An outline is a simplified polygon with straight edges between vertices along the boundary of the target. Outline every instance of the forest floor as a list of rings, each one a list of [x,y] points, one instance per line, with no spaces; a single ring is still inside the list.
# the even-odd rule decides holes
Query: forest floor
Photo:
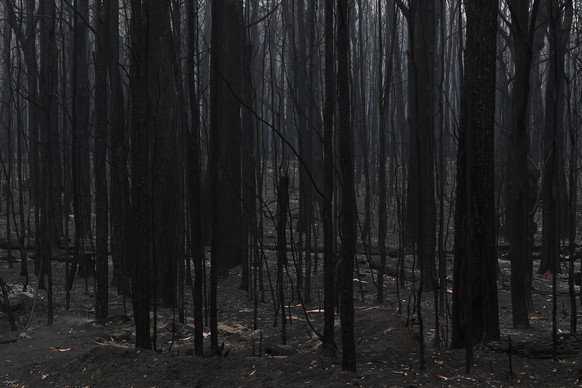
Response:
[[[519,331],[512,328],[509,289],[509,263],[503,256],[500,261],[499,297],[502,340],[476,349],[471,373],[465,373],[464,351],[434,347],[435,332],[432,294],[424,294],[423,301],[426,353],[426,369],[419,369],[419,338],[416,312],[408,313],[409,297],[413,303],[412,283],[408,281],[401,291],[402,312],[397,312],[396,278],[387,277],[385,305],[374,304],[375,291],[365,259],[359,258],[362,283],[354,288],[356,341],[358,360],[357,373],[343,372],[341,368],[341,346],[339,316],[336,320],[337,358],[322,358],[320,340],[307,325],[306,315],[316,329],[321,330],[323,313],[319,309],[321,295],[315,295],[306,313],[298,302],[290,303],[291,323],[287,324],[287,345],[281,345],[281,324],[274,326],[274,309],[272,303],[258,303],[258,330],[253,330],[253,302],[239,288],[240,270],[232,270],[230,276],[219,281],[219,342],[224,341],[223,356],[193,357],[191,303],[186,304],[187,324],[179,324],[171,308],[158,311],[158,351],[135,350],[130,300],[125,311],[123,300],[111,289],[110,318],[105,323],[94,320],[93,280],[89,279],[88,295],[83,279],[78,279],[71,296],[71,309],[64,310],[63,263],[54,262],[55,292],[55,318],[53,326],[46,326],[46,292],[41,290],[35,296],[34,285],[22,293],[22,279],[18,275],[19,262],[10,270],[5,260],[0,261],[0,272],[14,292],[10,297],[19,330],[15,333],[9,331],[5,312],[0,313],[0,384],[9,387],[67,386],[90,387],[153,387],[192,386],[197,387],[354,386],[378,387],[451,386],[542,386],[562,387],[582,385],[582,344],[579,337],[569,335],[569,305],[566,276],[559,275],[559,361],[551,359],[551,278],[535,276],[533,293],[536,312],[531,318],[531,330]],[[509,374],[508,335],[513,343],[513,375]],[[321,289],[316,277],[313,289]],[[364,289],[364,302],[359,298]],[[449,334],[443,329],[441,338]],[[267,288],[266,299],[271,299]]]

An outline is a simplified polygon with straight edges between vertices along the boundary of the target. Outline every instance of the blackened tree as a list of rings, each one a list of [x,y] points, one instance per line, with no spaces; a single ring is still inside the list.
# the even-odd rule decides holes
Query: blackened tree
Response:
[[[339,121],[339,160],[341,171],[341,182],[342,204],[341,219],[342,255],[340,268],[341,288],[339,292],[341,327],[342,349],[342,370],[356,371],[356,354],[354,334],[353,276],[354,262],[355,257],[357,232],[356,223],[357,219],[356,206],[353,147],[354,138],[350,120],[349,57],[350,48],[349,35],[349,8],[347,0],[339,0],[337,4],[337,18],[338,22],[337,39],[337,61],[338,65],[337,82]]]
[[[324,121],[324,197],[322,201],[323,240],[324,252],[324,315],[323,348],[324,353],[331,356],[335,355],[334,324],[334,317],[335,283],[334,274],[333,197],[334,184],[333,173],[333,131],[335,103],[335,73],[334,40],[334,0],[326,0],[325,5],[325,88]]]
[[[239,263],[243,247],[240,236],[242,219],[241,206],[241,131],[240,108],[242,70],[241,70],[243,34],[242,2],[235,0],[228,0],[218,6],[212,4],[212,15],[210,105],[210,127],[209,172],[212,197],[211,280],[210,291],[210,313],[211,347],[212,351],[218,351],[216,291],[218,271],[224,272]]]
[[[487,341],[499,338],[499,323],[496,275],[497,266],[496,255],[494,197],[494,125],[497,19],[498,1],[492,0],[465,1],[467,21],[467,37],[461,98],[460,142],[458,151],[456,212],[455,217],[455,247],[453,297],[452,347],[465,347],[467,354],[467,370],[472,364],[472,347],[481,340]]]
[[[107,43],[108,32],[107,17],[103,2],[99,0],[97,4],[96,31],[97,31],[95,57],[95,109],[96,113],[95,122],[95,153],[93,165],[94,169],[96,198],[95,197],[96,219],[96,287],[95,310],[97,319],[105,319],[108,314],[108,267],[108,197],[106,155],[107,145]]]
[[[197,34],[195,33],[198,10],[193,2],[187,2],[187,24],[188,28],[187,41],[187,73],[190,102],[191,125],[187,142],[188,178],[188,187],[190,211],[190,227],[191,247],[194,270],[193,289],[194,319],[194,335],[195,355],[203,356],[203,275],[204,249],[202,237],[201,180],[200,157],[200,141],[199,137],[200,117],[196,81],[194,73],[196,60],[197,45]]]
[[[528,186],[528,118],[530,86],[530,72],[532,67],[533,53],[532,49],[539,2],[535,0],[531,17],[529,11],[529,2],[519,1],[509,1],[512,19],[511,32],[515,67],[514,82],[512,93],[512,106],[511,117],[512,129],[511,140],[512,158],[510,184],[510,201],[507,209],[511,224],[509,239],[511,243],[511,288],[513,321],[514,327],[525,328],[529,327],[529,320],[527,306],[528,294],[526,276],[528,253],[528,241],[531,227],[528,204],[530,188]]]

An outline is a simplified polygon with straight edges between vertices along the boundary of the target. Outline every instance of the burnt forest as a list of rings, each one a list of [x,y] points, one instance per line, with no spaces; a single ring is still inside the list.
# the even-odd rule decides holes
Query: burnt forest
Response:
[[[582,0],[0,0],[0,385],[7,387],[482,387],[582,387],[582,335],[577,332],[582,310],[582,140]]]

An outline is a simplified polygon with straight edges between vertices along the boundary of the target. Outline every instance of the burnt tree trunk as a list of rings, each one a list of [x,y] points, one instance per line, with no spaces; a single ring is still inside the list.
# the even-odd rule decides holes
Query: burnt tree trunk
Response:
[[[108,314],[108,288],[109,284],[108,277],[109,272],[108,257],[108,200],[106,154],[107,150],[107,53],[108,31],[107,18],[102,0],[97,2],[96,28],[95,77],[95,151],[93,164],[95,179],[96,240],[96,286],[95,309],[96,319],[106,319]]]
[[[241,209],[241,145],[240,95],[242,74],[240,64],[242,60],[242,3],[234,0],[228,0],[219,6],[213,5],[212,12],[210,106],[210,134],[209,169],[212,199],[211,203],[212,215],[210,308],[211,348],[213,352],[218,351],[216,291],[218,271],[226,275],[229,268],[239,265],[243,247],[240,234],[242,218]]]
[[[512,19],[511,27],[515,67],[514,84],[512,92],[511,121],[512,126],[511,143],[511,151],[510,201],[508,208],[511,227],[508,235],[511,245],[511,289],[513,322],[514,328],[529,328],[529,319],[527,305],[529,291],[527,287],[526,277],[528,254],[528,240],[530,225],[528,213],[529,192],[528,157],[528,119],[530,87],[530,77],[533,55],[532,48],[535,25],[539,2],[535,0],[531,17],[529,16],[529,2],[517,1],[510,2]]]
[[[335,353],[334,324],[335,297],[334,258],[333,196],[334,187],[333,172],[334,157],[333,152],[335,97],[335,66],[334,43],[334,0],[325,0],[325,91],[324,114],[324,196],[322,203],[323,239],[324,259],[324,316],[323,349],[324,354],[332,357]]]
[[[341,171],[341,190],[342,200],[341,223],[342,247],[342,256],[340,266],[341,288],[339,294],[342,344],[342,370],[356,371],[356,353],[354,333],[353,277],[357,232],[356,223],[357,219],[356,206],[353,148],[354,140],[350,117],[349,66],[349,54],[350,50],[349,37],[349,8],[347,0],[339,0],[337,4],[337,17],[338,21],[337,40],[337,61],[338,65],[337,80],[339,120],[339,159]]]
[[[133,54],[131,58],[130,79],[132,111],[131,146],[131,221],[133,225],[131,232],[130,264],[132,269],[131,294],[136,333],[136,347],[147,349],[152,348],[150,328],[151,273],[152,269],[151,262],[153,254],[152,243],[153,233],[151,225],[151,205],[150,201],[151,185],[150,171],[151,165],[150,151],[151,147],[153,130],[149,119],[150,105],[147,80],[148,76],[148,68],[146,59],[148,55],[147,36],[147,18],[146,3],[140,0],[132,0],[131,15],[131,45]]]
[[[118,293],[126,296],[130,296],[130,268],[129,264],[130,246],[130,216],[128,156],[129,143],[120,67],[119,42],[119,19],[117,3],[113,0],[104,0],[105,7],[109,20],[108,63],[108,67],[110,83],[111,114],[110,133],[110,180],[111,184],[110,191],[111,253],[113,264],[113,281],[116,285]]]
[[[43,269],[40,273],[41,279],[40,284],[44,287],[44,274],[46,274],[47,281],[46,286],[48,300],[47,322],[50,326],[53,322],[52,268],[51,259],[52,250],[56,243],[55,219],[57,206],[57,189],[60,185],[60,172],[57,174],[59,153],[58,142],[59,131],[58,126],[57,86],[57,51],[55,38],[56,20],[56,8],[53,0],[40,2],[38,14],[43,15],[39,22],[40,34],[40,69],[39,84],[41,92],[39,101],[42,108],[40,138],[40,148],[39,159],[41,163],[40,186],[41,198],[39,202],[40,207],[37,211],[40,215],[40,231],[36,240],[37,251],[40,255]]]
[[[408,93],[409,102],[408,115],[410,134],[410,143],[408,189],[405,224],[407,239],[410,244],[418,243],[420,267],[425,287],[429,291],[433,289],[433,279],[435,272],[436,214],[434,172],[434,152],[435,80],[434,74],[435,52],[435,3],[431,1],[411,0],[408,10],[409,46],[410,44],[408,74],[409,78]]]
[[[200,154],[200,141],[199,137],[200,125],[200,116],[196,83],[194,72],[196,60],[195,56],[198,48],[197,39],[195,32],[198,11],[193,2],[187,2],[187,24],[188,28],[187,41],[187,72],[190,102],[190,130],[187,138],[188,186],[190,212],[191,253],[193,258],[194,276],[193,292],[194,338],[195,354],[200,356],[204,355],[203,346],[203,281],[204,247],[202,239],[202,214],[200,189],[202,185]]]
[[[281,336],[282,344],[285,345],[287,341],[286,327],[285,296],[284,267],[286,266],[287,258],[287,241],[286,237],[287,229],[288,198],[289,180],[287,176],[284,176],[279,179],[278,186],[277,205],[278,203],[277,214],[277,293],[278,303],[281,309],[280,311],[281,317]]]
[[[457,171],[457,193],[455,221],[455,251],[453,289],[452,348],[465,347],[467,354],[467,372],[472,364],[472,349],[477,342],[499,339],[499,326],[496,272],[497,268],[496,255],[494,197],[494,128],[497,20],[498,1],[494,0],[477,0],[465,3],[467,19],[467,37],[461,98],[460,140]]]

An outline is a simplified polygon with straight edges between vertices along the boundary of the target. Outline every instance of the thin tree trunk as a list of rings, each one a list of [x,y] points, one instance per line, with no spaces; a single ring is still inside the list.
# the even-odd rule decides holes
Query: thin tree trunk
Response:
[[[202,238],[202,216],[200,187],[202,179],[200,169],[200,145],[199,136],[200,116],[196,84],[194,73],[196,60],[195,56],[198,47],[196,31],[198,16],[198,9],[193,2],[187,2],[187,24],[188,28],[187,41],[187,73],[189,89],[191,122],[187,148],[188,160],[188,187],[190,206],[190,226],[192,253],[194,268],[193,300],[194,318],[194,337],[195,355],[204,356],[203,343],[203,271],[204,249]]]
[[[57,199],[56,188],[59,184],[60,174],[55,174],[58,164],[58,108],[55,96],[57,91],[57,54],[55,38],[56,12],[54,1],[40,2],[39,14],[46,16],[40,19],[40,73],[39,82],[41,91],[40,102],[43,111],[41,123],[42,123],[40,142],[41,179],[40,186],[42,194],[40,205],[40,233],[37,237],[36,243],[42,260],[43,269],[40,274],[41,278],[41,286],[45,285],[43,281],[45,273],[47,278],[46,288],[47,294],[47,324],[52,326],[54,315],[53,307],[52,270],[51,256],[56,233],[54,229],[56,225],[55,218],[58,207],[54,204]]]
[[[287,176],[282,176],[278,183],[278,192],[277,201],[278,205],[277,214],[277,245],[278,249],[277,262],[277,294],[279,305],[281,308],[281,336],[282,344],[286,346],[287,338],[286,327],[285,298],[284,267],[287,260],[287,251],[286,240],[287,226],[288,200],[289,180]]]
[[[528,211],[528,111],[530,88],[530,74],[532,63],[532,53],[531,48],[535,26],[539,4],[536,0],[530,18],[529,11],[529,5],[525,2],[515,1],[511,2],[512,18],[512,28],[515,62],[514,86],[512,93],[512,128],[511,147],[512,151],[511,180],[511,200],[508,211],[511,219],[511,229],[509,237],[511,244],[511,287],[513,322],[515,328],[529,328],[529,319],[527,307],[526,272],[529,251],[527,247],[529,222]]]
[[[7,156],[5,159],[8,166],[3,166],[3,174],[6,180],[6,185],[3,193],[6,198],[6,236],[8,248],[7,249],[7,259],[9,268],[13,268],[14,263],[11,245],[11,224],[10,213],[12,198],[12,173],[13,163],[12,159],[13,155],[12,143],[13,101],[11,88],[12,86],[12,68],[11,70],[12,62],[11,44],[12,32],[9,22],[5,20],[3,29],[4,37],[4,79],[4,86],[2,92],[4,103],[3,122],[4,130],[6,134],[6,143],[4,146]]]
[[[111,153],[110,172],[111,182],[110,195],[111,227],[111,248],[114,271],[113,278],[119,294],[130,296],[130,268],[129,264],[130,246],[130,213],[128,169],[128,133],[126,125],[124,103],[120,70],[119,45],[119,18],[117,4],[114,0],[104,0],[109,20],[109,33],[110,39],[108,43],[109,54],[108,59],[108,68],[110,80],[111,104],[110,144]]]
[[[340,267],[340,273],[342,285],[340,293],[340,310],[342,341],[342,369],[356,372],[356,353],[354,333],[353,280],[353,272],[357,234],[356,223],[356,205],[353,151],[352,147],[354,138],[350,117],[349,70],[349,9],[347,0],[338,0],[337,7],[338,29],[337,35],[338,89],[339,133],[339,154],[342,179],[341,183],[342,203],[341,222],[342,236],[342,248],[343,252]]]
[[[334,322],[335,290],[334,268],[333,207],[333,166],[334,162],[333,147],[333,124],[335,105],[335,67],[334,44],[334,16],[335,0],[325,0],[325,92],[324,115],[324,197],[322,201],[323,240],[324,258],[324,311],[323,350],[324,354],[330,357],[335,356]]]
[[[109,270],[108,259],[108,197],[106,165],[107,137],[107,67],[108,17],[105,13],[103,2],[99,0],[97,6],[96,31],[97,31],[95,61],[95,107],[96,111],[95,122],[95,154],[94,158],[95,190],[96,230],[96,284],[95,311],[97,319],[106,319],[108,314],[108,288],[109,284],[108,277]]]
[[[132,139],[131,160],[132,164],[131,209],[131,218],[133,226],[131,234],[131,248],[130,252],[132,275],[131,287],[132,303],[136,332],[136,347],[146,349],[152,349],[150,330],[151,275],[152,241],[150,192],[151,179],[149,178],[150,156],[150,145],[152,141],[151,127],[149,122],[146,54],[147,38],[146,24],[147,15],[140,0],[132,0],[131,15],[131,45],[133,54],[130,71],[130,85],[132,92]]]

